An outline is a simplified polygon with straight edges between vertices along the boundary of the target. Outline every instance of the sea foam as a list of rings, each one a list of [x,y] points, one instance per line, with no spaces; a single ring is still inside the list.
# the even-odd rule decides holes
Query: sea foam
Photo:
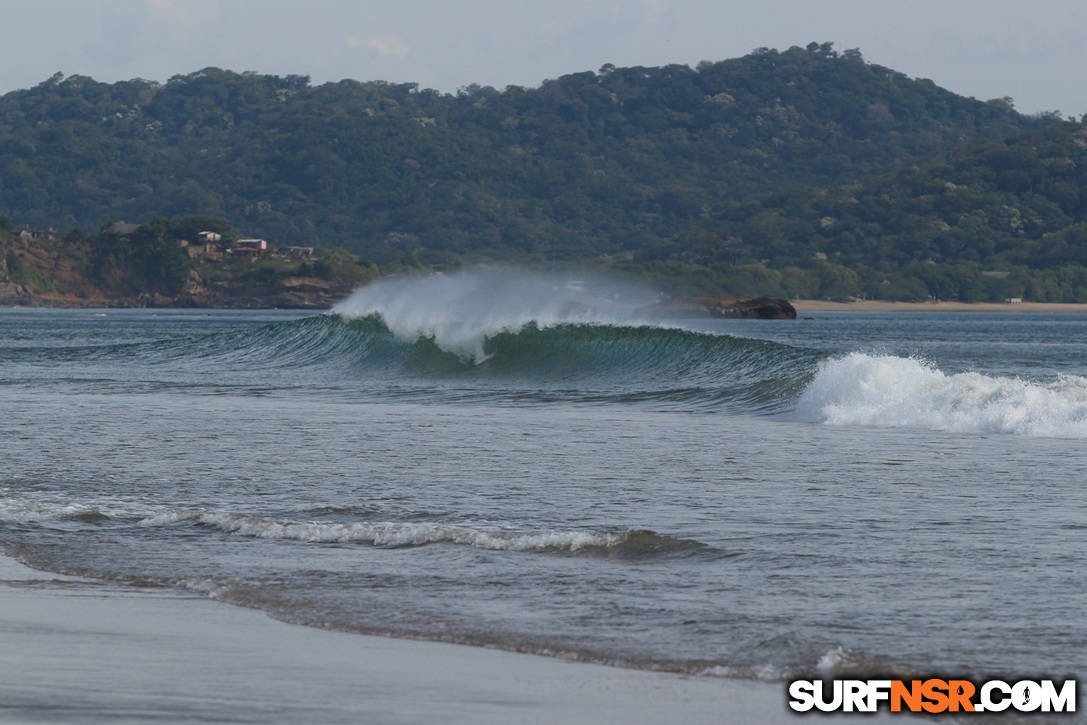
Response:
[[[461,525],[417,522],[355,522],[345,523],[277,521],[238,513],[224,512],[175,511],[147,518],[139,523],[144,526],[157,526],[188,522],[217,529],[232,534],[257,538],[282,539],[319,543],[340,543],[357,542],[392,548],[448,543],[501,551],[566,551],[575,552],[588,549],[638,549],[646,553],[701,547],[699,543],[660,535],[647,531],[633,530],[616,533],[578,530],[555,530],[527,533],[494,529],[488,530]]]
[[[63,521],[74,521],[93,522],[102,520],[148,517],[150,509],[146,506],[115,497],[103,496],[92,502],[80,502],[55,498],[33,492],[16,491],[6,487],[0,487],[0,520],[13,521],[24,523],[37,523]]]
[[[1087,377],[1061,376],[1046,382],[1031,381],[1013,377],[990,376],[972,372],[946,374],[930,363],[912,358],[851,353],[845,356],[823,361],[798,401],[797,414],[803,419],[833,424],[881,427],[912,427],[968,433],[1000,433],[1050,437],[1087,438]]]

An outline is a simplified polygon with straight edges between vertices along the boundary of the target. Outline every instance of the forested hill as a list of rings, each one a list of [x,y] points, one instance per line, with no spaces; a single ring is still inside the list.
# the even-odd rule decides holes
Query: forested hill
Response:
[[[718,270],[731,279],[727,286],[741,293],[754,288],[774,294],[831,297],[861,296],[896,299],[938,298],[971,301],[1020,297],[1037,301],[1087,301],[1087,124],[1065,123],[1010,138],[979,143],[943,162],[909,166],[837,187],[793,186],[728,205],[728,210],[695,223],[678,238],[640,256],[641,264],[676,265]]]
[[[20,224],[95,229],[109,220],[146,221],[153,217],[201,214],[228,218],[236,228],[286,244],[347,247],[382,265],[414,252],[425,263],[443,264],[461,259],[570,260],[608,255],[648,257],[723,215],[736,214],[733,204],[790,185],[840,186],[887,169],[939,160],[978,141],[1001,139],[1055,122],[1018,115],[1005,100],[979,102],[865,61],[860,54],[813,43],[805,49],[765,50],[724,62],[645,68],[604,68],[547,81],[537,88],[510,87],[502,91],[472,85],[453,96],[402,84],[348,81],[312,86],[306,77],[241,74],[210,68],[160,84],[139,80],[104,85],[84,76],[54,77],[36,87],[0,96],[0,212]]]

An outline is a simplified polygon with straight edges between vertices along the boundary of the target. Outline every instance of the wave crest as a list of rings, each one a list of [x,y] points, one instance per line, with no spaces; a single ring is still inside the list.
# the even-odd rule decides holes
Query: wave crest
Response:
[[[365,286],[334,308],[333,312],[349,319],[379,316],[397,339],[408,343],[430,338],[439,348],[468,361],[481,362],[489,357],[483,346],[487,339],[501,333],[518,333],[530,322],[541,329],[562,324],[625,325],[638,324],[641,310],[660,300],[658,296],[640,288],[611,279],[578,275],[527,273],[510,269],[480,270],[421,278],[393,278]]]
[[[387,548],[415,547],[443,543],[469,546],[481,549],[500,551],[550,551],[580,553],[602,552],[623,555],[644,555],[707,548],[705,544],[693,540],[671,537],[648,530],[628,530],[616,533],[578,530],[558,530],[530,533],[480,529],[461,525],[417,522],[358,522],[344,523],[276,521],[244,514],[224,512],[191,512],[177,511],[145,519],[139,523],[145,526],[168,525],[187,522],[220,530],[227,533],[257,538],[290,540],[318,543],[364,543]]]

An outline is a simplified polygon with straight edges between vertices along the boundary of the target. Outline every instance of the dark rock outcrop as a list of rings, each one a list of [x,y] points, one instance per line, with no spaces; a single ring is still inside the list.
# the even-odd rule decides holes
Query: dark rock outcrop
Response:
[[[795,320],[797,316],[796,309],[785,299],[764,297],[750,298],[734,295],[712,294],[689,297],[677,297],[643,309],[648,314],[668,318],[705,317],[763,319],[786,319]]]
[[[707,309],[711,315],[719,317],[730,318],[779,319],[796,319],[797,313],[793,305],[785,299],[761,297],[752,299],[743,299],[732,302],[723,302],[712,305]]]

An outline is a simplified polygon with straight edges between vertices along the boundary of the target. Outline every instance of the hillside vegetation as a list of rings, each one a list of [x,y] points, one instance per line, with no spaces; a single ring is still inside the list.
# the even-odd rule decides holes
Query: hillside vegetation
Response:
[[[764,48],[742,58],[690,67],[614,68],[563,76],[534,88],[469,86],[454,96],[403,84],[347,81],[312,86],[305,76],[276,77],[208,68],[161,84],[140,80],[105,85],[82,76],[54,77],[34,88],[0,96],[0,212],[20,224],[97,230],[108,221],[204,215],[229,219],[234,226],[281,244],[343,247],[385,270],[420,264],[440,268],[484,260],[606,266],[694,291],[823,296],[1087,299],[1083,236],[1084,132],[1078,123],[1017,114],[1007,99],[980,102],[865,61],[860,53],[814,44],[781,52]]]
[[[315,250],[302,248],[267,251],[258,255],[232,253],[234,247],[242,246],[226,220],[200,216],[177,219],[157,218],[144,225],[109,225],[94,235],[75,228],[60,235],[44,230],[14,230],[9,218],[0,214],[0,305],[74,306],[79,307],[152,306],[328,308],[378,273],[376,267],[359,264],[355,256],[338,249]],[[200,232],[214,233],[215,243],[198,242]]]
[[[729,205],[725,211],[698,222],[662,251],[663,264],[685,263],[720,271],[724,283],[741,292],[753,288],[796,297],[860,297],[921,300],[927,296],[974,301],[1019,297],[1040,301],[1087,301],[1087,125],[1067,123],[997,141],[983,142],[940,163],[910,166],[837,187],[796,186]]]

